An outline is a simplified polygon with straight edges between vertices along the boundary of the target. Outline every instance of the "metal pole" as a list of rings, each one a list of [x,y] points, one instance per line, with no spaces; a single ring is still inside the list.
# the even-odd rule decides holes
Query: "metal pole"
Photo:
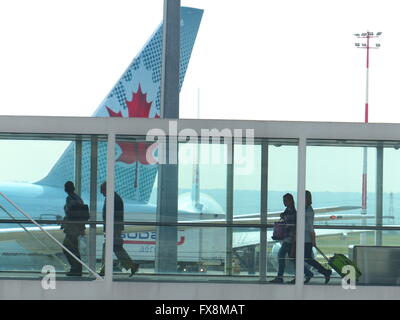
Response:
[[[90,177],[90,217],[89,222],[97,220],[97,182],[98,160],[98,136],[92,136],[91,139]],[[96,268],[96,224],[90,224],[89,231],[89,264],[92,269]]]
[[[260,208],[261,220],[260,218],[261,225],[266,225],[268,221],[267,222],[268,200],[268,143],[263,139],[261,146],[261,201]],[[259,265],[260,271],[260,281],[266,281],[267,275],[267,240],[267,227],[261,227],[260,234],[260,256]]]
[[[304,285],[304,254],[305,232],[305,202],[306,158],[306,138],[299,138],[298,153],[298,185],[297,189],[298,193],[298,198],[297,200],[298,206],[296,228],[296,294],[298,297],[302,297],[302,292]]]
[[[162,71],[161,84],[161,117],[175,119],[179,118],[179,76],[180,54],[180,0],[164,0],[163,39]],[[157,222],[177,224],[178,214],[178,172],[177,153],[178,155],[177,133],[170,130],[169,135],[166,142],[167,164],[160,164],[158,168],[158,177]],[[156,254],[155,268],[157,273],[166,272],[176,272],[178,259],[177,254],[177,226],[173,227],[158,226],[157,231]]]
[[[383,161],[384,151],[382,146],[377,146],[377,169],[376,190],[376,194],[377,198],[376,203],[376,226],[382,227],[383,223]],[[381,229],[376,231],[375,246],[382,246],[383,240],[382,235],[382,231]]]
[[[368,160],[368,151],[367,147],[363,147],[363,162],[362,185],[362,209],[361,214],[366,216],[367,212],[367,182]],[[368,123],[369,115],[368,94],[369,96],[369,33],[367,30],[367,44],[366,67],[366,93],[365,110],[365,114],[364,119],[365,123]],[[364,245],[367,243],[366,234],[365,232],[360,234],[360,244]],[[366,225],[367,223],[366,219],[362,219],[362,225]]]
[[[367,214],[367,176],[368,158],[368,154],[367,147],[364,147],[363,152],[363,164],[362,187],[362,214]],[[365,123],[368,123],[369,114],[368,98],[369,92],[368,87],[369,89],[369,32],[367,32],[367,49],[366,72],[366,91],[365,114]],[[365,219],[363,219],[364,224],[365,223]]]
[[[75,142],[75,190],[78,195],[81,196],[82,186],[82,141],[81,137],[78,137]]]
[[[363,49],[364,48],[367,50],[366,55],[366,97],[365,101],[364,122],[367,123],[369,122],[369,50],[371,49],[370,44],[370,38],[376,38],[380,36],[382,32],[379,32],[374,36],[372,32],[367,31],[366,33],[358,34],[354,34],[359,38],[366,38],[367,43],[360,46],[360,43],[356,43],[356,46]],[[368,151],[366,146],[363,150],[362,189],[362,207],[361,214],[366,216],[367,212],[367,183],[368,155]],[[365,245],[367,241],[366,237],[366,233],[360,233],[360,243]],[[365,226],[367,222],[366,223],[366,219],[362,219],[362,225]],[[377,44],[375,49],[379,48],[380,45]]]
[[[107,151],[107,181],[106,196],[107,200],[106,205],[106,222],[105,265],[105,280],[108,286],[111,286],[112,282],[113,272],[113,255],[114,233],[114,199],[115,177],[115,134],[111,132],[108,136]]]
[[[368,104],[369,86],[369,47],[369,40],[370,36],[368,31],[367,34],[367,51],[366,70],[366,94],[365,113],[365,123],[368,123],[368,111],[369,113]]]
[[[231,142],[227,144],[227,188],[226,186],[227,192],[227,200],[226,207],[227,205],[226,214],[226,223],[230,224],[233,223],[233,201],[234,179],[234,144],[231,140]],[[232,227],[226,227],[226,249],[225,272],[226,275],[232,275],[233,250],[233,231]]]
[[[192,201],[193,207],[195,211],[200,213],[200,220],[204,219],[202,213],[203,207],[200,202],[200,152],[201,142],[198,138],[197,145],[195,151],[195,156],[193,168],[192,194]],[[199,234],[199,261],[203,261],[203,246],[204,248],[203,242],[206,238],[205,235],[204,228],[200,228],[198,232]],[[197,119],[200,119],[200,90],[198,87],[197,98]]]
[[[179,78],[180,56],[180,0],[164,0],[163,36],[162,74],[161,81],[161,118],[179,118]]]
[[[367,147],[363,147],[363,163],[362,184],[362,204],[361,215],[367,215],[367,165],[368,151]],[[367,233],[364,232],[360,233],[360,244],[363,245],[367,244],[366,234]],[[362,220],[362,224],[364,227],[367,223],[367,221],[365,218],[361,218]]]

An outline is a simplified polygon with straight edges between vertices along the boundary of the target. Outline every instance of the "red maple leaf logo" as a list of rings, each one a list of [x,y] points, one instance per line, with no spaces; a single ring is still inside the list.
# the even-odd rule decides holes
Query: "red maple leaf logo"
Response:
[[[132,164],[137,161],[143,164],[149,164],[146,158],[146,154],[148,149],[153,143],[141,142],[117,142],[121,149],[122,153],[116,161],[123,162],[127,164]],[[132,92],[132,100],[130,101],[126,100],[128,111],[128,117],[149,118],[150,109],[153,102],[147,102],[147,95],[142,92],[140,84],[136,93]],[[123,117],[121,110],[117,113],[106,107],[110,117]],[[154,117],[159,119],[159,114]]]

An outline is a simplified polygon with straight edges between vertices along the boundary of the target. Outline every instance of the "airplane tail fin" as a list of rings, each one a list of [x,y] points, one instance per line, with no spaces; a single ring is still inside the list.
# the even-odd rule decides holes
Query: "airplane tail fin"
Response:
[[[93,115],[95,117],[132,117],[155,118],[159,117],[161,100],[160,86],[161,76],[162,48],[162,23],[156,30],[148,41],[123,74],[114,87],[97,109]],[[157,172],[157,164],[150,165],[146,162],[144,154],[148,145],[143,143],[117,142],[116,154],[115,181],[116,191],[124,198],[147,202],[150,198]],[[180,68],[179,79],[181,88],[187,68],[202,16],[203,10],[193,8],[181,7],[181,23]],[[74,180],[75,145],[71,143],[46,177],[35,183],[60,187],[68,180]],[[90,184],[90,142],[83,142],[82,159],[82,192],[88,192]],[[98,185],[106,179],[106,142],[100,142],[98,148]]]

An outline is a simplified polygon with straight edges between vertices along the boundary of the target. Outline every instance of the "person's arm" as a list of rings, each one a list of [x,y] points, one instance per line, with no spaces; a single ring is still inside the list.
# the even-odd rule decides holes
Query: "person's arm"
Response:
[[[316,245],[316,235],[314,229],[311,233],[311,241],[313,246],[315,247]]]
[[[309,234],[311,239],[311,243],[315,246],[315,233],[313,223],[314,225],[314,212],[312,208],[307,208],[305,213],[305,232]]]
[[[68,211],[69,207],[69,196],[67,196],[66,199],[65,206],[64,204],[64,209],[65,213]]]
[[[64,206],[65,216],[68,216],[69,211],[72,205],[72,200],[73,200],[71,196],[69,194],[66,198],[66,202]]]
[[[123,226],[124,216],[124,205],[121,197],[117,194],[115,194],[114,209],[114,226],[118,226],[122,228],[123,231],[124,224]]]

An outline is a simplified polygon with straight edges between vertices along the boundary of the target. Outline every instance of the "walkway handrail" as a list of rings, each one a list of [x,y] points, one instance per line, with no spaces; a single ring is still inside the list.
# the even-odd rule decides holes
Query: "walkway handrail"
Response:
[[[50,250],[48,246],[34,235],[34,234],[24,227],[21,223],[17,222],[18,225],[28,234],[35,240],[39,242],[45,249]],[[1,205],[0,204],[0,209],[2,209],[12,220],[16,221],[17,219],[5,208]],[[61,263],[61,266],[62,264],[65,270],[66,268],[66,264],[59,258],[54,254],[52,254],[53,257]]]
[[[72,257],[88,270],[88,271],[94,275],[97,280],[105,280],[100,276],[94,271],[75,255],[67,248],[62,244],[53,236],[48,232],[39,224],[31,217],[26,213],[17,205],[1,192],[0,191],[0,195],[7,201],[22,214],[33,223],[42,231],[55,242],[64,250],[69,253]]]

